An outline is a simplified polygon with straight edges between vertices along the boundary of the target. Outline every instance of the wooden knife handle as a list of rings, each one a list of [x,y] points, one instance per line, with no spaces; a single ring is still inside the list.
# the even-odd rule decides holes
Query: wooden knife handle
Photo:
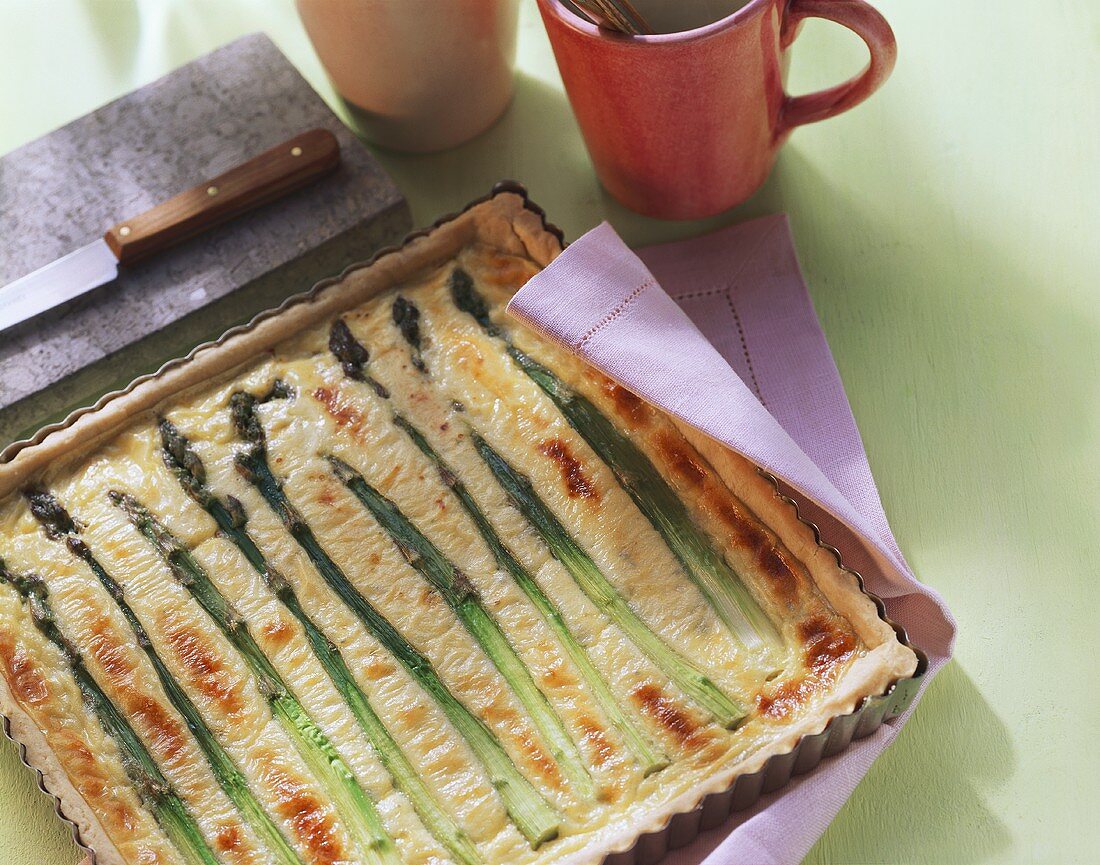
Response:
[[[340,161],[339,145],[334,135],[326,129],[315,129],[299,135],[226,172],[174,197],[131,219],[118,223],[106,232],[104,239],[121,264],[128,264],[169,247],[223,222],[302,187],[335,169]]]

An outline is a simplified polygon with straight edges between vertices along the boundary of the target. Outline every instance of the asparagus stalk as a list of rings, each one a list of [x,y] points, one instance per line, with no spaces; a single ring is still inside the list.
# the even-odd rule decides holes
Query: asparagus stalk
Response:
[[[635,721],[627,715],[615,698],[608,684],[595,667],[587,651],[566,624],[562,615],[534,577],[505,544],[468,489],[418,430],[403,417],[395,414],[394,422],[405,431],[421,451],[435,464],[446,484],[456,496],[476,526],[500,567],[506,570],[539,612],[562,645],[566,653],[577,668],[596,701],[618,731],[647,776],[667,766],[669,762],[668,756],[658,750]]]
[[[259,398],[240,391],[230,400],[237,431],[253,446],[238,454],[237,469],[259,492],[309,558],[320,575],[360,620],[367,629],[406,669],[414,679],[438,704],[483,764],[510,817],[534,849],[558,835],[561,823],[559,815],[539,794],[513,763],[488,727],[471,713],[447,688],[427,657],[414,648],[374,606],[358,591],[340,568],[326,553],[308,524],[289,500],[268,464],[262,428],[253,410]],[[278,396],[277,385],[272,392]]]
[[[255,797],[245,777],[206,725],[197,707],[181,688],[156,651],[144,627],[127,601],[122,587],[104,568],[80,536],[80,527],[53,494],[43,490],[33,490],[25,493],[33,514],[43,526],[48,536],[64,543],[72,554],[83,561],[96,576],[120,609],[132,630],[138,645],[149,659],[171,703],[181,715],[206,757],[215,778],[248,823],[268,847],[280,865],[301,865],[301,860],[280,829]]]
[[[328,460],[337,476],[372,514],[410,563],[433,587],[451,608],[500,672],[530,716],[535,727],[551,748],[551,752],[581,797],[594,798],[595,789],[582,757],[544,694],[539,690],[528,669],[486,608],[481,597],[466,575],[437,548],[400,510],[396,504],[367,483],[351,466],[331,455]]]
[[[478,434],[471,430],[471,438],[478,452],[515,505],[540,535],[552,553],[570,573],[595,606],[607,615],[681,690],[712,715],[717,722],[729,729],[736,727],[746,714],[744,708],[721,691],[708,677],[666,644],[641,620],[589,556],[539,497],[528,478],[520,474]]]
[[[439,805],[371,706],[353,676],[338,648],[328,640],[303,610],[290,584],[271,568],[233,514],[215,498],[211,497],[208,509],[226,536],[236,543],[283,604],[302,625],[311,646],[397,786],[408,797],[427,828],[462,865],[478,865],[482,861],[469,838]],[[111,498],[163,558],[179,582],[188,590],[244,658],[262,691],[273,705],[273,709],[300,751],[315,751],[327,739],[256,642],[230,601],[220,591],[189,549],[138,501],[128,494],[111,492]],[[332,746],[321,748],[317,756],[323,761],[332,760]]]
[[[747,648],[762,647],[771,652],[781,647],[781,638],[764,610],[702,529],[695,524],[682,501],[645,454],[588,399],[570,388],[550,370],[516,348],[503,330],[492,321],[488,306],[465,271],[456,268],[450,280],[452,298],[457,307],[471,315],[489,335],[501,339],[514,362],[549,396],[573,427],[611,469],[622,486],[658,532],[686,572],[734,636]]]
[[[620,734],[647,776],[669,765],[667,756],[657,751],[636,723],[628,717],[593,664],[586,650],[567,626],[562,615],[534,578],[505,545],[476,501],[465,486],[419,431],[405,418],[394,411],[393,422],[406,433],[417,447],[437,468],[441,476],[473,521],[500,566],[510,574],[541,615],[581,674],[597,702]],[[360,381],[368,380],[365,367],[370,353],[355,337],[342,319],[336,319],[331,332],[330,347],[348,377]],[[395,301],[393,309],[394,322],[419,358],[419,329],[409,334],[406,322],[419,320],[419,310],[400,295]],[[428,373],[427,368],[421,357],[420,372]],[[379,394],[387,398],[388,392]]]
[[[27,605],[36,628],[59,649],[69,666],[85,703],[94,714],[105,732],[117,744],[123,767],[140,798],[188,865],[218,865],[218,861],[185,803],[172,786],[127,720],[107,696],[87,669],[77,648],[61,631],[49,602],[47,586],[38,575],[22,575],[11,572],[0,558],[0,582],[13,586]]]

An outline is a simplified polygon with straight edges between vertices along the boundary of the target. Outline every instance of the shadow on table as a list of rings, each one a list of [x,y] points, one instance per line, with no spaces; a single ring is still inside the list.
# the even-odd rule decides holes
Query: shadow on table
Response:
[[[877,760],[827,832],[810,853],[804,863],[935,862],[970,865],[984,861],[1009,846],[1010,832],[983,804],[980,788],[1006,780],[1014,762],[1007,730],[990,709],[971,680],[956,662],[945,667],[929,688],[915,714],[884,754]],[[704,834],[681,854],[684,861],[698,862],[715,850],[730,830],[720,828]]]
[[[136,0],[117,0],[113,3],[87,2],[83,3],[84,23],[88,30],[95,35],[101,49],[97,59],[118,78],[131,74],[138,59],[141,30],[140,8]]]
[[[517,73],[515,97],[500,119],[484,133],[457,148],[430,154],[405,154],[375,146],[370,149],[406,195],[412,207],[415,225],[428,225],[445,213],[461,208],[471,200],[485,195],[500,179],[514,179],[526,185],[533,199],[555,220],[555,214],[577,213],[581,206],[586,211],[598,203],[602,194],[589,166],[588,158],[567,100],[560,91],[527,74]],[[572,238],[590,226],[582,222],[561,226]],[[357,129],[352,111],[341,112],[344,120]]]
[[[929,687],[912,718],[887,751],[876,762],[827,833],[806,858],[808,863],[897,862],[938,862],[965,865],[987,861],[1010,845],[1011,831],[984,803],[984,791],[1006,782],[1014,772],[1015,762],[1009,731],[985,701],[977,686],[957,662],[949,663]]]

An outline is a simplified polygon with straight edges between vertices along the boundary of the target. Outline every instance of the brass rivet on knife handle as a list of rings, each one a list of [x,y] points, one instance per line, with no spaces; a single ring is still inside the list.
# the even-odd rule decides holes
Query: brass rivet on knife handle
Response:
[[[339,143],[329,130],[313,129],[282,143],[219,176],[207,180],[140,215],[119,223],[106,232],[104,239],[121,264],[128,264],[164,249],[256,207],[270,202],[303,186],[335,169],[340,161]]]

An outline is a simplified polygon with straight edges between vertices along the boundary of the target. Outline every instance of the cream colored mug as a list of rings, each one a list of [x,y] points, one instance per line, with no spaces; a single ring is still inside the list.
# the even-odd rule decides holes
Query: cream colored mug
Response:
[[[481,133],[501,115],[512,98],[518,0],[297,0],[298,13],[325,69],[341,97],[348,102],[363,133],[370,141],[399,150],[425,152],[451,148]]]

